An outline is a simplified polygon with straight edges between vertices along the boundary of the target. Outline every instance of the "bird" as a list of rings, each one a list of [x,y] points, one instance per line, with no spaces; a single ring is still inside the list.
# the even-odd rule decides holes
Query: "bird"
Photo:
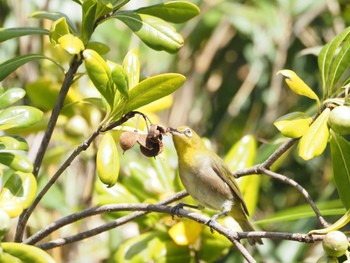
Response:
[[[240,226],[242,230],[246,232],[255,231],[248,219],[249,213],[238,185],[232,173],[224,161],[212,150],[208,149],[198,134],[193,130],[185,125],[178,128],[167,128],[172,136],[173,141],[178,158],[178,163],[179,175],[182,183],[189,194],[198,204],[198,208],[202,208],[207,207],[213,210],[218,210],[221,212],[215,215],[208,221],[209,226],[221,216],[226,215],[232,216]],[[248,237],[248,241],[250,245],[259,244],[263,244],[262,240],[257,237]]]

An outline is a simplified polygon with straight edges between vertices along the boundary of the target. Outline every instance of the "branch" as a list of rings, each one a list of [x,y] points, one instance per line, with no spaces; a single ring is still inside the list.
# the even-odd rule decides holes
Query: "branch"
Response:
[[[39,231],[27,239],[22,243],[33,245],[47,236],[56,230],[69,224],[76,222],[80,220],[91,216],[114,211],[136,211],[140,210],[139,208],[140,204],[110,204],[97,207],[89,208],[64,217],[52,223],[43,229]],[[179,200],[187,196],[189,194],[185,191],[182,191],[168,198],[161,201],[157,204],[163,205],[171,203]],[[147,214],[143,213],[142,215]]]
[[[44,187],[39,193],[29,208],[22,214],[18,223],[15,238],[15,242],[21,242],[23,237],[24,228],[31,214],[35,208],[47,192],[51,187],[58,179],[61,175],[73,161],[81,152],[86,150],[96,138],[102,130],[102,127],[99,127],[88,139],[78,146],[64,162],[50,179]],[[111,129],[124,123],[137,114],[141,114],[143,117],[143,114],[136,111],[132,111],[122,116],[119,120],[115,122],[110,125],[102,131],[107,131]]]
[[[269,176],[275,179],[279,180],[292,186],[296,188],[305,198],[310,205],[316,215],[317,218],[322,226],[325,227],[330,226],[322,216],[315,203],[312,199],[308,192],[302,186],[292,179],[287,177],[283,175],[264,168],[261,168],[260,172]]]
[[[73,58],[69,68],[65,76],[58,95],[55,105],[53,109],[46,129],[41,143],[33,165],[34,167],[33,172],[34,176],[37,176],[42,163],[43,158],[53,133],[54,129],[65,99],[70,87],[73,82],[74,76],[82,62],[82,58],[75,55]],[[25,214],[26,213],[22,213],[19,219],[16,231],[15,241],[19,241],[22,239],[24,228],[28,219]]]
[[[33,244],[55,230],[65,225],[74,221],[79,220],[88,216],[107,212],[118,211],[138,211],[115,220],[111,222],[81,233],[63,238],[57,239],[37,246],[46,250],[82,240],[88,238],[117,227],[144,215],[153,212],[172,214],[172,207],[165,205],[187,196],[187,191],[182,191],[171,197],[155,204],[111,204],[85,210],[71,215],[61,219],[50,225],[27,240],[23,243],[29,244]],[[274,232],[266,232],[262,231],[256,232],[236,232],[223,226],[217,222],[212,222],[212,228],[232,242],[248,262],[255,262],[255,261],[246,249],[240,242],[241,239],[252,237],[267,238],[281,240],[288,240],[307,243],[312,243],[316,241],[322,241],[324,236],[322,235],[313,235],[298,233]],[[209,219],[208,217],[194,212],[182,209],[179,209],[178,214],[179,216],[188,218],[206,226]],[[59,226],[55,228],[54,224],[59,224]]]

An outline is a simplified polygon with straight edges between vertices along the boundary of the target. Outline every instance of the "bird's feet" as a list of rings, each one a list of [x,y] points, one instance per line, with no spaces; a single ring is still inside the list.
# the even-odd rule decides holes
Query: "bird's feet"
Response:
[[[181,215],[179,214],[179,210],[185,208],[183,207],[188,207],[197,209],[200,207],[193,205],[186,204],[182,203],[180,203],[172,207],[171,211],[172,217],[173,220],[175,215],[181,218]]]
[[[210,228],[211,233],[214,233],[213,227],[215,223],[216,223],[218,218],[224,215],[227,215],[227,212],[225,211],[223,212],[221,212],[212,216],[212,218],[206,222],[206,226],[207,224]]]

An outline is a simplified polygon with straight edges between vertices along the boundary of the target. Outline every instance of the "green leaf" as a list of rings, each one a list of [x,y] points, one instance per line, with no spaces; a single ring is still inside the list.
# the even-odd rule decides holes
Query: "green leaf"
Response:
[[[4,80],[7,76],[13,72],[18,68],[28,62],[29,62],[42,59],[47,59],[51,61],[55,64],[64,72],[64,69],[54,60],[50,58],[40,54],[27,54],[25,55],[17,56],[0,64],[0,81]]]
[[[330,108],[326,108],[316,119],[306,131],[304,135],[301,138],[298,146],[299,148],[298,155],[305,160],[309,160],[322,154],[325,149],[326,148],[329,136],[329,129],[327,123],[330,112]]]
[[[176,29],[169,24],[163,20],[153,16],[143,14],[139,14],[131,12],[120,12],[112,15],[126,24],[143,42],[151,48],[157,50],[162,50],[166,51],[170,53],[175,53],[182,47],[184,42],[182,36],[176,32]]]
[[[0,149],[14,150],[18,150],[27,151],[29,148],[27,142],[21,137],[14,135],[4,135],[0,136]]]
[[[95,51],[86,48],[83,52],[85,66],[88,76],[109,106],[109,112],[113,108],[114,104],[115,91],[114,86],[111,75],[111,71],[105,60]]]
[[[327,82],[327,86],[331,95],[333,95],[334,91],[334,88],[343,74],[348,68],[350,63],[350,38],[348,34],[347,37],[343,43],[343,44],[339,52],[334,59],[329,72],[329,77]]]
[[[125,107],[125,112],[131,111],[148,104],[152,102],[168,95],[172,93],[180,87],[182,86],[186,79],[183,75],[172,73],[163,74],[151,77],[146,79],[142,81],[132,89],[130,90],[129,95],[129,100]]]
[[[11,105],[21,99],[25,96],[25,92],[23,89],[19,88],[13,88],[5,91],[4,93],[0,94],[0,109],[3,109]]]
[[[49,31],[45,29],[30,27],[19,27],[15,28],[0,28],[0,43],[13,38],[29,35],[48,35],[49,33]]]
[[[349,192],[350,186],[350,143],[341,136],[337,135],[336,133],[332,132],[330,141],[332,162],[334,179],[339,195],[346,209],[350,209],[350,190]]]
[[[348,224],[350,221],[350,208],[341,218],[331,225],[327,227],[322,229],[318,229],[310,231],[308,234],[327,234],[328,232],[337,230]]]
[[[256,147],[257,149],[256,141],[254,137],[250,135],[247,135],[233,145],[225,157],[225,161],[229,167],[233,171],[239,170],[253,166],[256,155]],[[238,179],[237,181],[239,185],[250,214],[254,213],[257,203],[260,184],[261,175],[251,175],[251,176]]]
[[[38,11],[31,14],[30,17],[34,18],[47,19],[53,21],[55,21],[59,19],[60,18],[64,17],[69,27],[70,32],[76,35],[78,34],[78,33],[74,25],[67,15],[63,13],[59,12],[52,12],[42,11]]]
[[[10,242],[2,242],[1,245],[4,255],[9,255],[15,258],[17,260],[13,262],[15,263],[20,262],[25,262],[29,263],[33,262],[38,263],[55,263],[55,261],[48,253],[41,249],[37,247],[20,243]],[[2,261],[2,256],[0,256],[0,262],[10,262],[8,261]]]
[[[2,130],[12,128],[25,128],[30,126],[38,122],[42,118],[43,112],[33,107],[27,106],[12,106],[1,111],[0,114],[0,130]]]
[[[86,47],[87,49],[91,49],[95,51],[101,55],[103,55],[109,52],[110,50],[109,46],[103,43],[94,41],[90,41],[87,45]]]
[[[111,74],[112,79],[118,90],[123,97],[127,99],[129,98],[129,97],[128,76],[125,70],[121,65],[115,64],[115,66],[112,71]]]
[[[138,13],[145,14],[158,17],[166,21],[173,23],[183,23],[189,20],[198,15],[200,11],[198,7],[190,2],[180,1],[175,1],[171,2],[144,7],[136,10],[134,10]]]
[[[77,37],[71,34],[66,34],[58,39],[58,43],[59,43],[61,47],[69,53],[74,55],[75,54],[79,54],[85,48],[83,42]]]
[[[323,47],[318,58],[318,65],[322,80],[323,92],[323,98],[328,97],[331,92],[332,88],[327,86],[328,80],[331,76],[329,74],[330,68],[334,57],[338,48],[344,40],[346,38],[347,38],[350,33],[350,27],[348,27],[348,28],[334,38],[328,44]]]
[[[59,38],[67,34],[69,34],[69,28],[67,23],[65,17],[62,17],[52,23],[50,30],[50,34],[49,35],[51,43],[55,46],[59,44],[58,42]]]
[[[128,52],[123,61],[123,67],[125,70],[127,74],[128,78],[129,89],[131,89],[136,86],[139,82],[140,72],[140,63],[137,50],[133,49]]]
[[[287,114],[277,119],[274,123],[276,127],[284,136],[292,138],[300,138],[305,133],[313,119],[306,114],[302,112],[293,112],[288,114]]]
[[[33,166],[31,162],[25,157],[13,152],[5,151],[1,150],[0,153],[0,163],[1,163],[7,166],[16,171],[27,172],[25,173],[32,172],[33,168]]]
[[[95,16],[97,8],[97,4],[96,0],[85,0],[82,6],[83,15],[82,22],[82,27],[81,38],[84,44],[88,43],[92,34],[94,30],[95,22]]]

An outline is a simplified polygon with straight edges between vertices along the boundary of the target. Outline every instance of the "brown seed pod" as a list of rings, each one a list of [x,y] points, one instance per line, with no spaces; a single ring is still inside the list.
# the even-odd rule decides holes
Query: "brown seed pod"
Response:
[[[128,131],[124,132],[120,135],[120,140],[119,140],[121,148],[122,148],[123,152],[124,152],[132,148],[138,140],[139,135],[137,132],[133,132]]]
[[[148,157],[154,157],[160,154],[163,150],[163,144],[161,141],[157,143],[148,142],[148,147],[153,147],[151,148],[147,148],[141,145],[140,144],[140,149],[142,154]]]

